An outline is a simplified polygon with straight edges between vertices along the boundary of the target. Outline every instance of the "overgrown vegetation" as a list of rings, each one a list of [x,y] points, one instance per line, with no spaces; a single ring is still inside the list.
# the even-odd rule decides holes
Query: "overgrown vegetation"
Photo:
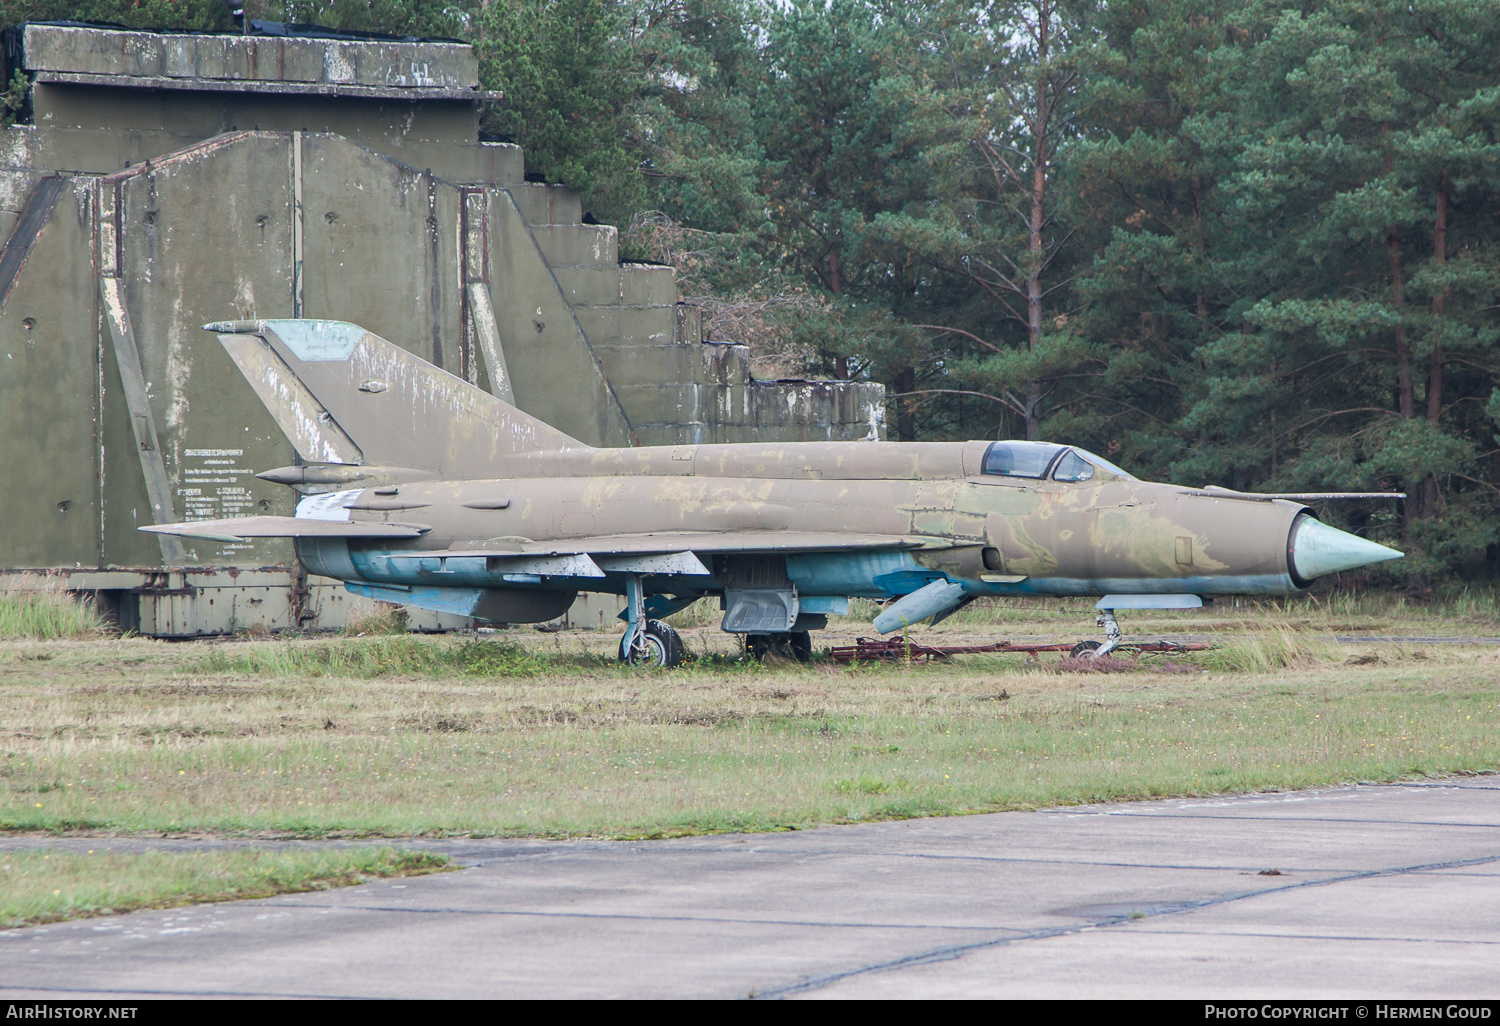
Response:
[[[18,578],[0,594],[0,639],[47,639],[88,637],[101,633],[106,627],[105,621],[95,608],[64,590],[59,582],[40,577]]]
[[[380,635],[403,634],[408,631],[408,613],[407,608],[390,603],[375,602],[373,608],[363,609],[357,607],[350,611],[346,619],[345,634],[352,637],[361,637],[369,635]]]
[[[256,646],[216,646],[189,668],[192,672],[206,674],[244,674],[268,677],[333,677],[357,679],[403,675],[454,675],[480,677],[526,677],[563,668],[544,661],[512,641],[472,641],[456,644],[435,643],[416,637],[401,635],[368,640],[302,641],[273,642]]]
[[[103,838],[92,851],[54,849],[0,852],[0,929],[127,912],[146,908],[161,909],[197,903],[254,898],[356,884],[372,879],[429,873],[446,868],[448,859],[439,855],[377,847],[302,849],[213,848],[190,851],[116,848],[117,843]]]
[[[624,667],[612,658],[615,634],[519,632],[494,641],[423,637],[189,644],[126,640],[0,644],[0,829],[254,833],[301,837],[437,834],[645,837],[1022,808],[1081,801],[1248,791],[1500,768],[1500,663],[1486,646],[1338,645],[1326,628],[1387,630],[1386,622],[1254,616],[1212,612],[1129,619],[1134,636],[1191,631],[1216,637],[1212,652],[1140,658],[1124,654],[1103,673],[1076,673],[1056,656],[970,656],[943,666],[739,663],[733,640],[712,626],[685,629],[695,661],[673,672]],[[1081,611],[1032,608],[1030,620],[1005,607],[1005,635],[1030,636],[1077,630]],[[943,644],[995,639],[996,624],[950,624],[922,635]],[[833,628],[823,643],[849,643],[867,624]]]

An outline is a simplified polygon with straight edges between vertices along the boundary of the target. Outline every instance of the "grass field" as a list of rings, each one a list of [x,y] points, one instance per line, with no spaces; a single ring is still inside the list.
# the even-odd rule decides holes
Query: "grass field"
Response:
[[[618,638],[602,633],[517,630],[472,639],[401,636],[183,644],[134,639],[0,641],[0,828],[12,831],[198,832],[299,837],[443,834],[642,837],[1036,807],[1058,803],[1256,790],[1500,769],[1500,660],[1489,646],[1339,645],[1331,633],[1497,634],[1494,603],[1479,595],[1465,607],[1402,607],[1400,603],[1226,608],[1125,618],[1127,632],[1211,634],[1218,646],[1206,654],[1124,660],[1116,673],[1087,673],[1049,656],[965,656],[948,665],[745,664],[735,659],[735,644],[692,609],[679,616],[697,661],[675,671],[630,670],[609,657]],[[1048,634],[1073,639],[1091,634],[1086,603],[1066,602],[969,609],[926,636],[954,643]],[[837,622],[822,644],[874,633],[865,622]]]
[[[269,851],[252,849],[181,852],[150,851],[114,852],[101,840],[98,849],[86,852],[46,851],[0,853],[0,929],[153,908],[169,908],[192,903],[253,898],[360,883],[370,879],[421,874],[441,870],[448,864],[443,856],[373,847]]]

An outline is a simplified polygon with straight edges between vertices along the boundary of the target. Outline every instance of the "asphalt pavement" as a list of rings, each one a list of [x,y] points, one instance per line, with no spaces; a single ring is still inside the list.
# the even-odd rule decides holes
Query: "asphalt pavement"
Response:
[[[0,932],[0,998],[219,996],[310,997],[859,997],[1496,998],[1500,982],[1500,776],[1449,781],[1097,806],[650,842],[411,841],[400,844],[445,852],[466,866],[462,871],[277,898],[189,907]],[[195,847],[226,841],[6,838],[0,851],[35,846]]]

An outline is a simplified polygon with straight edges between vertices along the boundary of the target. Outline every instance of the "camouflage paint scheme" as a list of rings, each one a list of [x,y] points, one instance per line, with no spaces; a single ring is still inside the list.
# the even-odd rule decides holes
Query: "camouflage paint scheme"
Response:
[[[784,596],[788,604],[782,631],[820,627],[823,614],[843,611],[851,595],[889,600],[944,581],[952,603],[980,595],[1204,596],[1289,593],[1310,583],[1297,574],[1294,546],[1310,510],[1286,499],[1141,481],[1080,449],[1089,478],[1073,481],[985,473],[991,442],[933,443],[852,442],[704,445],[601,449],[587,446],[362,329],[342,322],[296,320],[209,325],[308,464],[262,474],[304,494],[297,517],[254,517],[143,528],[190,538],[295,537],[299,558],[310,572],[340,579],[356,594],[510,622],[541,622],[559,614],[579,590],[625,594],[638,582],[648,615],[661,615],[703,595],[729,596],[725,629],[756,632],[730,623],[737,594]],[[1319,524],[1320,539],[1347,540],[1361,564],[1400,554]]]

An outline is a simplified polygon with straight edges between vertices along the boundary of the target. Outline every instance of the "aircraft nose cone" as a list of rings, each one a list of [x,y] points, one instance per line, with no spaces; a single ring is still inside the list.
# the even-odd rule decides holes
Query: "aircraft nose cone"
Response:
[[[1293,575],[1305,581],[1331,573],[1403,557],[1403,553],[1329,526],[1309,516],[1301,517],[1293,531],[1290,552]]]

